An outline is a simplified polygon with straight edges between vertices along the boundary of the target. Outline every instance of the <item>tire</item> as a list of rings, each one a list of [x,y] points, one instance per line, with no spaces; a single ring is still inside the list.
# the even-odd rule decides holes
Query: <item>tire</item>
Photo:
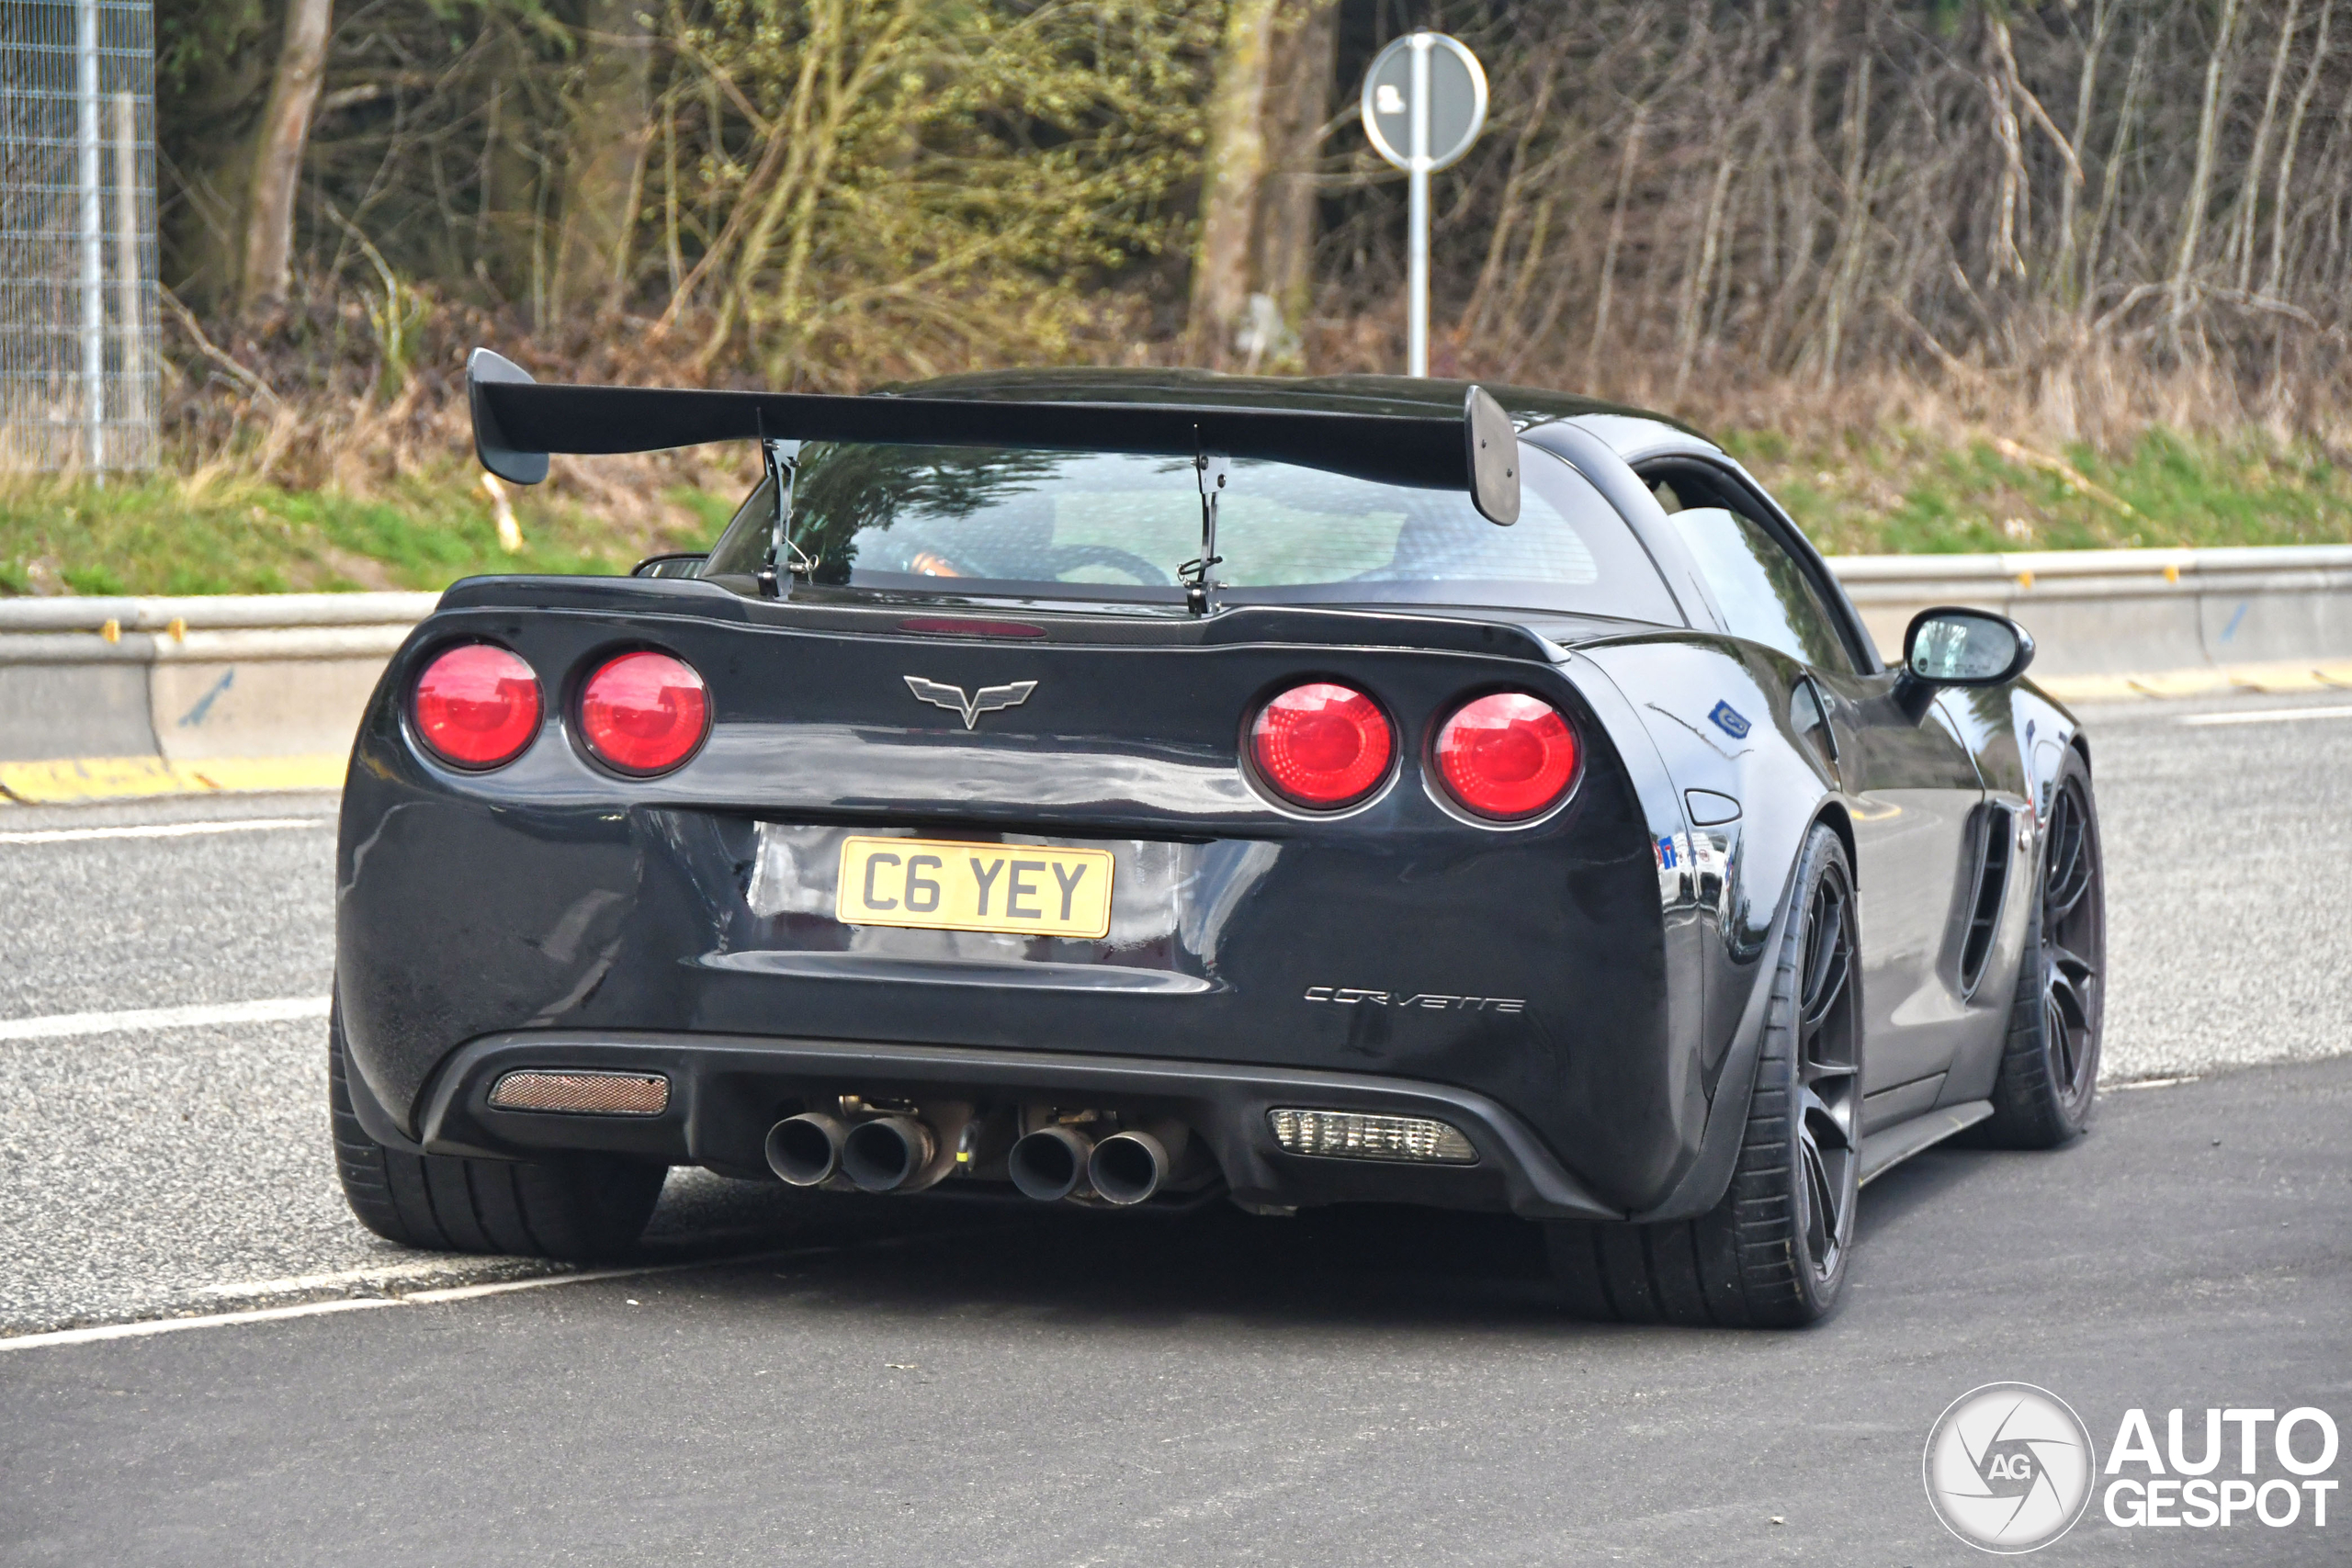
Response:
[[[2040,1149],[2058,1146],[2078,1136],[2087,1122],[2095,1101],[2103,1020],[2104,922],[2103,861],[2088,768],[2071,747],[2052,790],[2004,1051],[1991,1096],[1995,1112],[1980,1128],[1980,1142],[1996,1147]]]
[[[1694,1220],[1643,1224],[1555,1221],[1545,1225],[1554,1274],[1573,1314],[1594,1320],[1734,1326],[1802,1326],[1824,1319],[1838,1305],[1849,1270],[1859,1179],[1861,1032],[1852,874],[1840,839],[1826,825],[1815,825],[1804,847],[1773,981],[1742,1146],[1730,1185],[1717,1207]]]
[[[363,1226],[387,1240],[425,1250],[543,1257],[574,1262],[599,1261],[626,1254],[640,1236],[659,1197],[667,1168],[604,1156],[583,1155],[548,1161],[517,1161],[411,1154],[379,1144],[366,1134],[351,1106],[339,1016],[330,1022],[330,1103],[336,1163],[346,1201]]]

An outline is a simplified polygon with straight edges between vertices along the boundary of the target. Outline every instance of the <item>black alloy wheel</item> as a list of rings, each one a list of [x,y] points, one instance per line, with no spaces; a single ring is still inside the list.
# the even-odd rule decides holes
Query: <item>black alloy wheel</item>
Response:
[[[2051,792],[2040,833],[2041,853],[2012,1004],[2007,1042],[1993,1097],[1995,1114],[1985,1124],[1985,1140],[2006,1147],[2049,1148],[2072,1139],[2086,1126],[2096,1096],[2102,1030],[2105,959],[2104,877],[2098,818],[2087,768],[2071,749]]]
[[[1742,1142],[1729,1186],[1714,1208],[1695,1219],[1648,1224],[1555,1221],[1545,1227],[1554,1273],[1572,1314],[1589,1319],[1706,1325],[1803,1326],[1834,1311],[1849,1270],[1860,1178],[1862,1022],[1855,889],[1843,841],[1826,824],[1815,826],[1805,843],[1778,953]]]
[[[2041,953],[2043,971],[2042,1016],[2052,1053],[2054,1082],[2070,1107],[2084,1107],[2095,1090],[2101,1006],[2100,972],[2104,957],[2102,867],[2098,863],[2086,789],[2080,778],[2069,778],[2055,795],[2046,835],[2048,860],[2041,891]]]
[[[1832,865],[1815,885],[1805,924],[1797,1017],[1798,1130],[1803,1178],[1800,1187],[1806,1255],[1817,1280],[1827,1281],[1837,1275],[1852,1234],[1860,1173],[1860,1038],[1853,891],[1841,865]]]

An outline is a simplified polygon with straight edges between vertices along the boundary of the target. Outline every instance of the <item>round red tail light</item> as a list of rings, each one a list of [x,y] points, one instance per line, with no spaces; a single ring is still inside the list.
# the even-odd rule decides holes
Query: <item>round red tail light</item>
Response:
[[[1261,775],[1281,795],[1300,805],[1326,810],[1348,805],[1364,796],[1385,778],[1395,749],[1391,727],[1377,705],[1363,694],[1338,683],[1314,682],[1293,688],[1267,703],[1253,721],[1250,739],[1253,758]]]
[[[620,771],[642,775],[665,772],[684,762],[702,742],[708,726],[709,705],[704,680],[685,662],[665,654],[639,650],[619,656],[604,664],[588,679],[581,698],[581,728],[587,747],[601,761]]]
[[[487,770],[510,762],[528,747],[540,727],[541,708],[538,684],[531,667],[514,652],[492,645],[478,643],[453,648],[435,658],[418,677],[413,690],[413,715],[417,733],[437,757],[459,768]]]
[[[1569,785],[1576,769],[1577,745],[1573,730],[1560,713],[1541,699],[1521,694],[1502,693],[1476,699],[1456,711],[1439,731],[1435,750],[1439,770],[1450,793],[1464,807],[1482,817],[1507,820],[1536,815],[1555,803]]]

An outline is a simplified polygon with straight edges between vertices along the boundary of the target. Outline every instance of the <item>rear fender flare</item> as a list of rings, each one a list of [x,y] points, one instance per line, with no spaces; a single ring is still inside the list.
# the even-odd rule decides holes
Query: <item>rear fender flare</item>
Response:
[[[1783,876],[1783,886],[1755,981],[1729,1044],[1708,1112],[1697,1158],[1662,1203],[1629,1217],[1637,1224],[1690,1219],[1713,1210],[1728,1190],[1745,1136],[1772,986],[1783,945],[1793,931],[1797,913],[1794,905],[1804,842],[1809,842],[1813,829],[1826,823],[1838,834],[1852,863],[1852,842],[1841,805],[1833,799],[1818,804]]]
[[[1666,951],[1665,1049],[1680,1058],[1677,1093],[1685,1124],[1704,1114],[1704,1085],[1710,1055],[1701,999],[1705,956],[1695,941],[1695,887],[1683,866],[1668,863],[1665,846],[1688,845],[1690,829],[1680,792],[1668,762],[1628,695],[1605,666],[1577,651],[1566,652],[1560,666],[1602,727],[1635,791],[1646,823],[1650,853],[1660,862],[1660,894],[1657,913]]]

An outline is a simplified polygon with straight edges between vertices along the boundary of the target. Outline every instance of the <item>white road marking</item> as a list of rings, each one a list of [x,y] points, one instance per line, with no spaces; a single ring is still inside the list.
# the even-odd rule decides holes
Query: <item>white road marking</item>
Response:
[[[612,1269],[572,1270],[529,1278],[359,1298],[344,1298],[231,1313],[150,1320],[0,1337],[0,1352],[73,1346],[205,1328],[232,1326],[389,1307],[444,1304],[550,1286],[661,1274],[697,1269],[744,1265],[797,1255],[835,1251],[831,1247],[775,1250]]]
[[[0,844],[43,844],[119,839],[161,839],[229,833],[330,827],[335,820],[330,817],[258,818],[75,829],[0,831]]]
[[[2345,717],[2352,717],[2352,704],[2324,706],[2281,708],[2245,712],[2227,712],[2187,716],[2177,720],[2180,725],[2196,727],[2218,725],[2244,724]]]
[[[341,1271],[203,1286],[195,1292],[204,1297],[254,1300],[358,1285],[390,1286],[397,1281],[458,1274],[462,1265],[447,1256],[438,1256],[410,1261],[365,1266]]]
[[[329,1015],[330,998],[322,996],[106,1012],[90,1012],[0,1021],[0,1042],[74,1037],[134,1031],[322,1019]]]
[[[223,1326],[401,1305],[401,1297],[345,1298],[237,1313],[116,1324],[0,1338],[0,1352],[93,1343],[192,1329]]]

